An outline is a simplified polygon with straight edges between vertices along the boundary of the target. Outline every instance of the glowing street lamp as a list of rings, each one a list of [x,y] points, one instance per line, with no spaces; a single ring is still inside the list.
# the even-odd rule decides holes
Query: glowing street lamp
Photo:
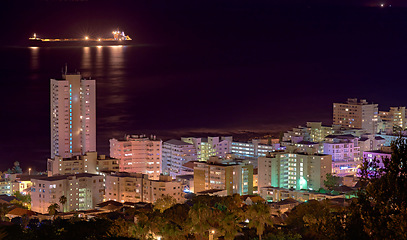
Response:
[[[209,235],[209,240],[213,240],[214,238],[215,230],[210,230]]]
[[[31,172],[31,168],[27,169],[29,170],[29,176]]]

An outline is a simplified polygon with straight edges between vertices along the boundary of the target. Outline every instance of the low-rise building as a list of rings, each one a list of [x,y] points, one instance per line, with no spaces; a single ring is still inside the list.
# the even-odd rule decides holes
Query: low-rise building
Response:
[[[73,174],[86,173],[98,174],[102,171],[119,171],[118,159],[108,157],[110,156],[100,155],[98,156],[97,152],[88,152],[83,155],[79,155],[67,158],[63,158],[59,156],[56,156],[52,159],[48,159],[47,166],[48,176],[61,175]]]
[[[213,189],[226,190],[228,195],[238,194],[243,195],[249,195],[253,194],[253,166],[237,159],[227,158],[212,157],[206,162],[195,162],[194,173],[194,192],[201,192]]]
[[[155,203],[156,200],[166,195],[174,197],[179,202],[184,202],[184,197],[183,186],[181,182],[172,179],[171,176],[163,176],[162,174],[158,180],[152,180],[148,178],[148,175],[139,173],[132,173],[121,172],[117,173],[114,173],[110,175],[106,175],[106,186],[105,201],[112,200],[120,202],[140,202]]]
[[[268,186],[270,187],[262,187],[260,190],[260,196],[270,202],[278,202],[287,199],[291,198],[298,201],[303,202],[305,202],[311,200],[318,200],[318,201],[327,199],[342,198],[345,196],[344,194],[340,195],[334,195],[322,193],[314,191],[302,190],[289,189],[276,187],[272,187]]]
[[[383,160],[386,159],[387,159],[391,160],[391,156],[392,152],[391,147],[383,147],[379,150],[371,151],[367,151],[363,153],[363,159],[366,161],[370,162],[374,160],[377,160],[380,168],[383,168],[384,166]]]
[[[104,196],[104,180],[103,176],[89,173],[79,173],[81,174],[65,175],[60,175],[49,177],[42,177],[32,178],[31,195],[31,209],[36,212],[43,213],[43,214],[48,213],[48,207],[52,204],[57,203],[60,207],[60,211],[73,211],[93,209],[98,203],[103,202]],[[63,205],[59,202],[60,196],[65,196],[67,200],[65,204]]]

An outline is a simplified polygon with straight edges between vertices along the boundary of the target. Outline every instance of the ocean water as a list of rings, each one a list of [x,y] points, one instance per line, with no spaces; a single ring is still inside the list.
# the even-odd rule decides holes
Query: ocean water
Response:
[[[407,20],[404,8],[382,10],[371,8],[314,8],[305,7],[293,8],[269,6],[248,8],[244,6],[223,6],[216,8],[194,6],[182,7],[165,7],[162,3],[158,7],[144,6],[140,9],[116,7],[113,16],[108,16],[106,8],[100,7],[96,13],[84,14],[93,2],[87,2],[84,8],[74,12],[77,6],[66,3],[43,3],[46,8],[34,8],[37,18],[14,23],[18,30],[10,30],[17,40],[2,39],[0,48],[1,127],[0,151],[3,159],[0,163],[0,171],[12,167],[12,161],[20,161],[24,170],[29,167],[44,170],[49,151],[49,79],[61,77],[61,70],[67,63],[69,71],[79,71],[83,76],[97,79],[97,140],[99,153],[108,154],[108,140],[113,137],[119,138],[127,134],[153,134],[165,140],[182,136],[233,135],[240,139],[272,134],[278,137],[279,132],[310,121],[320,121],[331,125],[332,103],[345,101],[349,97],[365,98],[370,102],[379,103],[379,107],[384,110],[390,106],[407,106],[406,87]],[[107,32],[119,24],[134,40],[133,46],[32,48],[26,46],[26,38],[34,32],[45,37],[70,37]],[[63,4],[75,13],[73,22],[57,16],[63,12],[57,4]],[[22,9],[23,13],[27,13],[33,9]]]

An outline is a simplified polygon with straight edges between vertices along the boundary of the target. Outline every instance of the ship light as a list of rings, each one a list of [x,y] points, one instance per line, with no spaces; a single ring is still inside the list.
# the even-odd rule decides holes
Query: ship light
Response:
[[[85,38],[85,40],[88,40],[89,39],[87,35]]]
[[[98,40],[99,41],[101,41],[100,37]]]

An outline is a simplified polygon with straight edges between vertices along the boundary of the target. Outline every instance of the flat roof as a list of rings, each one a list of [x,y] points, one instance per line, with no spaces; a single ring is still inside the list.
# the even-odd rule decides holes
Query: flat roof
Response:
[[[32,177],[32,179],[35,179],[47,181],[55,181],[67,179],[67,178],[75,176],[77,178],[90,177],[99,176],[103,177],[100,175],[88,173],[80,173],[78,174],[73,174],[63,175],[59,175],[48,177],[40,177],[42,176],[36,177]]]
[[[182,145],[180,146],[185,145],[194,145],[190,143],[188,143],[180,140],[174,139],[170,139],[172,140],[169,140],[163,143],[165,143],[175,145]]]

